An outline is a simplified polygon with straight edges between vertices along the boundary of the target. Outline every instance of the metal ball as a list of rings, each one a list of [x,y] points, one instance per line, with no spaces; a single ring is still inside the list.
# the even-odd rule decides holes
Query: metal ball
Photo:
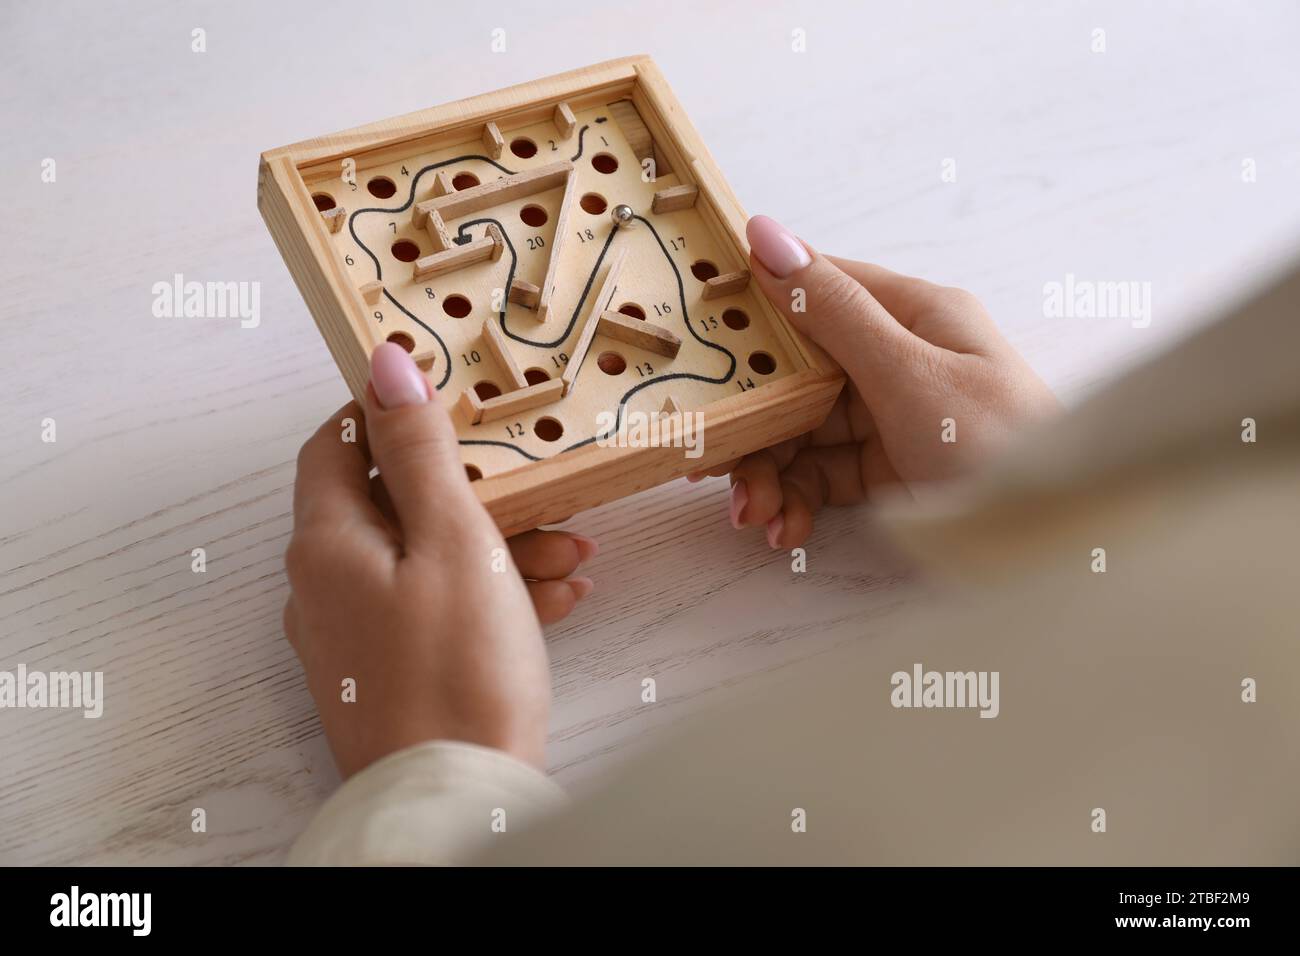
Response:
[[[635,224],[635,213],[631,206],[624,204],[616,204],[611,211],[611,218],[616,225],[630,227]]]

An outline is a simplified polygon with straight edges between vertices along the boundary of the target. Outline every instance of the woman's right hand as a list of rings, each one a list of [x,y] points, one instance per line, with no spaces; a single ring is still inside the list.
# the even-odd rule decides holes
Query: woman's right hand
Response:
[[[756,216],[748,224],[752,276],[773,305],[844,368],[849,380],[824,424],[809,433],[693,476],[731,474],[730,518],[735,528],[763,525],[772,548],[797,548],[811,535],[814,513],[823,506],[851,504],[866,500],[878,489],[901,486],[914,494],[924,484],[958,477],[989,457],[1026,425],[1057,412],[1061,407],[1048,388],[1004,338],[972,293],[904,276],[875,265],[820,255],[768,217]]]

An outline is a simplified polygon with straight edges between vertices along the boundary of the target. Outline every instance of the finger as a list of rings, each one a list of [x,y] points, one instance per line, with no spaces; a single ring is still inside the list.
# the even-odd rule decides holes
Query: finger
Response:
[[[858,396],[856,388],[842,388],[831,410],[823,422],[806,435],[806,440],[800,445],[827,446],[862,440],[865,436],[874,432],[874,423],[862,400]]]
[[[798,328],[836,359],[853,380],[869,407],[892,396],[902,375],[914,380],[913,369],[931,346],[904,327],[864,286],[808,247],[773,220],[759,215],[749,220],[746,232],[751,245],[752,275],[770,301]]]
[[[943,286],[918,278],[896,273],[877,265],[828,256],[831,262],[862,284],[910,331],[938,347],[961,353],[987,354],[1006,345],[1001,333],[976,296],[965,290]]]
[[[515,565],[522,577],[533,580],[550,580],[563,579],[574,573],[579,565],[592,558],[598,553],[598,545],[592,538],[568,532],[535,530],[511,537],[507,542]]]
[[[809,443],[818,433],[818,429],[812,432],[779,442],[768,449],[782,466],[792,458],[798,449]],[[706,477],[719,477],[733,474],[735,470],[746,458],[742,457],[713,466],[708,469],[692,473],[687,476],[688,481],[696,482]]]
[[[368,474],[370,468],[362,410],[356,402],[349,402],[323,424],[303,446],[298,455],[293,500],[295,531],[302,531],[313,525],[337,527],[342,524],[359,521],[383,529],[382,519],[370,497]]]
[[[730,514],[731,525],[738,530],[747,526],[764,525],[781,510],[780,465],[771,450],[764,449],[747,456],[741,460],[732,473],[732,484]]]
[[[566,580],[529,581],[525,582],[540,622],[544,625],[554,623],[568,616],[580,600],[586,597],[595,588],[590,578],[578,577]]]
[[[860,503],[867,497],[862,472],[862,448],[855,443],[837,446],[803,449],[782,472],[782,483],[796,487],[814,512],[826,505],[840,506]]]
[[[766,528],[769,545],[775,548],[800,547],[812,533],[814,514],[826,505],[845,505],[859,503],[866,497],[862,465],[862,448],[856,442],[827,447],[807,447],[799,451],[780,474],[781,512],[768,521]]]
[[[907,488],[888,456],[878,436],[873,436],[863,443],[860,450],[860,466],[862,494],[868,497],[875,495],[878,491],[888,488],[895,492],[901,490],[907,493]]]
[[[395,508],[380,475],[376,474],[369,479],[370,495],[381,514],[391,525],[395,533],[400,535],[400,526]]]
[[[489,520],[471,487],[461,459],[457,436],[449,417],[416,364],[401,346],[386,342],[379,345],[372,354],[371,381],[367,394],[366,415],[370,450],[402,528],[405,545],[408,551],[449,541],[455,533]]]
[[[774,549],[787,549],[802,546],[811,535],[813,529],[815,508],[800,488],[795,484],[782,480],[782,510],[766,523],[765,532],[769,546]]]
[[[910,330],[915,320],[925,308],[935,303],[942,287],[921,278],[904,275],[875,264],[827,255],[827,260],[866,288],[881,305],[902,324]]]

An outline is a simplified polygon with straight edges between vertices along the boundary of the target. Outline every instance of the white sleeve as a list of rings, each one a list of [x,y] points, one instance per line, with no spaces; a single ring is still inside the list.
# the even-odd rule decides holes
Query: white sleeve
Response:
[[[563,790],[540,771],[500,751],[460,742],[432,741],[388,755],[349,779],[327,800],[294,845],[287,861],[289,865],[408,865],[453,863],[484,849],[484,844],[505,832],[514,832],[568,804]]]

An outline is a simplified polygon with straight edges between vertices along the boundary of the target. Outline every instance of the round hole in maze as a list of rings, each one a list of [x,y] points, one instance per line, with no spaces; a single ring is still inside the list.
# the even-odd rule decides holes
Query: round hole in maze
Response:
[[[501,395],[501,389],[494,383],[488,380],[484,380],[477,383],[473,386],[476,394],[480,400],[485,401],[497,397]]]
[[[525,370],[523,374],[528,385],[538,385],[550,380],[550,376],[546,371],[540,368],[535,367]]]
[[[337,204],[334,198],[328,193],[319,192],[311,195],[315,206],[321,213],[335,208]]]
[[[452,185],[455,190],[459,191],[469,189],[479,185],[480,181],[477,176],[472,173],[463,171],[455,174],[452,180]]]
[[[397,188],[393,180],[385,176],[377,176],[370,179],[367,184],[367,188],[370,193],[377,198],[386,199],[391,197],[396,193]]]
[[[551,442],[558,440],[563,434],[564,429],[562,425],[557,419],[550,417],[543,417],[538,420],[534,426],[534,431],[536,435],[544,441]]]
[[[510,149],[513,154],[520,158],[532,158],[537,152],[537,146],[532,140],[525,137],[515,137],[510,144]]]
[[[708,260],[700,259],[692,263],[691,268],[692,274],[700,281],[706,281],[719,275],[718,269],[716,265]]]
[[[535,228],[543,226],[548,220],[548,215],[545,209],[536,205],[527,205],[520,210],[520,218],[525,224]]]
[[[605,199],[602,195],[593,192],[585,194],[581,197],[579,204],[584,211],[590,214],[597,215],[601,214],[607,209],[607,203]]]
[[[395,331],[387,336],[387,341],[398,345],[409,353],[413,352],[415,347],[415,341],[412,336],[405,332],[401,331]]]
[[[724,324],[729,328],[738,331],[746,329],[750,323],[749,317],[743,310],[736,308],[729,308],[724,311],[722,316]]]
[[[617,311],[620,313],[639,320],[644,320],[646,316],[644,309],[635,303],[628,302],[621,305]]]
[[[469,481],[473,482],[479,480],[483,477],[481,470],[477,467],[473,465],[467,464],[465,467],[466,474]]]
[[[606,153],[598,153],[592,157],[591,162],[592,166],[599,172],[603,174],[612,174],[619,168],[618,160],[612,154]]]
[[[419,246],[413,241],[409,239],[399,239],[392,244],[391,251],[394,257],[403,262],[412,262],[419,258],[420,254]]]
[[[773,357],[768,353],[761,351],[756,351],[751,353],[748,359],[749,366],[756,372],[763,375],[768,375],[775,371],[776,363]]]
[[[613,351],[607,351],[600,354],[597,360],[597,365],[600,370],[606,374],[611,375],[617,375],[622,373],[626,368],[626,361],[622,355]]]
[[[463,318],[470,314],[472,307],[470,302],[465,296],[458,294],[453,294],[444,298],[442,304],[443,310],[449,315],[455,318]]]

